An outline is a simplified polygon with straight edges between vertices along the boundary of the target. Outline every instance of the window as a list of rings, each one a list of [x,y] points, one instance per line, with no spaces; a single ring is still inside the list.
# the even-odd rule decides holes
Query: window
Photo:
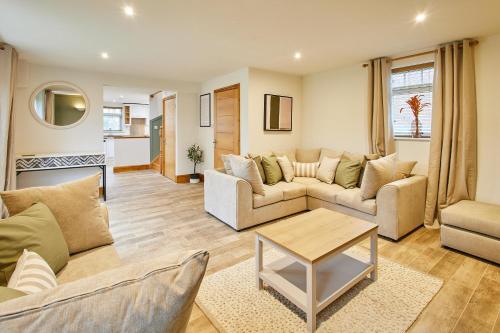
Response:
[[[391,80],[391,87],[392,91],[391,98],[391,109],[394,133],[394,137],[426,138],[430,138],[431,132],[432,103],[433,76],[434,72],[433,63],[393,69]],[[411,98],[422,106],[418,115],[418,124],[415,120],[414,112],[408,103]]]
[[[108,107],[104,107],[103,110],[104,120],[103,118],[104,130],[107,131],[122,131],[123,127],[123,117],[122,108]]]

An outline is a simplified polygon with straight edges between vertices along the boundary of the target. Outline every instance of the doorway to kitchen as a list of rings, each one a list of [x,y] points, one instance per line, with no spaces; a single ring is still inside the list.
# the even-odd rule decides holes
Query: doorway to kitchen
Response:
[[[161,173],[162,169],[160,153],[162,142],[161,136],[163,123],[163,110],[162,99],[168,92],[154,89],[111,86],[103,86],[103,139],[106,161],[110,174],[115,173],[151,169]]]

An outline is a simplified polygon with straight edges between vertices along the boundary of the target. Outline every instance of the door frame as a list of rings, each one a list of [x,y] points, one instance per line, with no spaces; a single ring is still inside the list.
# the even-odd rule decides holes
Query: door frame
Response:
[[[237,123],[238,133],[237,132],[238,140],[237,151],[233,152],[237,155],[240,155],[241,145],[240,125],[241,107],[241,96],[240,83],[239,83],[224,87],[214,90],[214,121],[213,144],[213,148],[214,168],[216,161],[216,144],[217,122],[217,99],[216,94],[222,92],[229,90],[238,89],[238,95],[237,93],[238,99],[237,103],[238,105],[238,119]]]
[[[177,99],[177,94],[173,94],[162,99],[162,115],[163,117],[161,135],[162,133],[161,142],[163,155],[161,158],[161,174],[168,178],[166,174],[166,127],[166,123],[167,119],[166,114],[166,101],[172,99]],[[175,176],[174,179],[170,179],[176,183],[176,157],[174,153],[174,172]],[[177,150],[175,138],[177,129],[175,123],[174,125],[174,147],[176,152]],[[177,104],[176,100],[174,113],[176,119]]]

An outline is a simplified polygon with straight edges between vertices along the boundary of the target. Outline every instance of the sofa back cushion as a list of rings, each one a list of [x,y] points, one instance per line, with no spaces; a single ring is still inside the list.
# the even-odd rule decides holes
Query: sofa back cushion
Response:
[[[353,160],[342,157],[337,167],[335,175],[335,180],[334,178],[335,183],[347,189],[354,188],[356,187],[358,181],[361,168],[361,162],[358,160]]]
[[[417,161],[399,161],[399,159],[396,163],[396,170],[395,179],[398,179],[396,180],[407,178],[411,176],[411,173],[413,169],[417,163]]]
[[[319,166],[319,162],[305,163],[298,162],[294,162],[293,164],[295,177],[305,177],[316,178],[317,172]]]
[[[283,176],[281,169],[277,161],[277,157],[273,155],[271,156],[263,156],[262,159],[262,164],[266,177],[266,183],[269,185],[273,185],[277,183],[282,180]]]
[[[221,157],[221,158],[223,162],[225,173],[228,175],[233,175],[232,169],[231,168],[230,159],[230,155],[226,155],[222,154]]]
[[[100,173],[89,177],[55,186],[35,187],[0,193],[2,199],[8,210],[10,215],[15,215],[31,206],[35,203],[40,202],[44,203],[54,215],[61,229],[69,249],[70,254],[72,254],[112,243],[113,239],[105,222],[99,199]]]
[[[396,165],[397,159],[397,154],[393,154],[374,160],[368,161],[366,165],[362,183],[361,188],[361,196],[362,200],[370,199],[375,197],[379,189],[383,186],[395,180]]]
[[[320,159],[320,154],[321,150],[319,149],[297,149],[296,152],[296,156],[297,162],[306,163],[318,162]]]
[[[62,285],[51,290],[14,299],[0,304],[0,327],[7,332],[17,332],[21,327],[24,332],[39,332],[41,327],[46,332],[120,332],[124,330],[136,332],[184,332],[190,317],[193,303],[204,275],[209,256],[207,251],[198,251],[188,255],[162,257],[153,260],[125,266]]]
[[[321,148],[319,161],[322,162],[322,160],[326,157],[334,159],[338,157],[339,161],[343,154],[343,151],[339,151],[327,148]]]
[[[249,182],[252,188],[253,192],[259,194],[264,195],[264,188],[262,179],[259,173],[258,168],[254,160],[235,155],[230,155],[230,162],[232,171],[234,176],[241,178]]]
[[[0,285],[6,286],[8,281],[15,269],[17,262],[23,253],[24,249],[28,249],[37,253],[46,261],[54,272],[59,272],[67,263],[69,259],[69,255],[68,248],[60,228],[54,216],[47,206],[42,203],[38,203],[15,215],[0,221]]]
[[[289,149],[291,150],[273,151],[272,154],[263,154],[268,156],[273,155],[278,157],[285,156],[286,156],[290,162],[292,162],[297,161],[296,156],[296,150],[294,149]]]

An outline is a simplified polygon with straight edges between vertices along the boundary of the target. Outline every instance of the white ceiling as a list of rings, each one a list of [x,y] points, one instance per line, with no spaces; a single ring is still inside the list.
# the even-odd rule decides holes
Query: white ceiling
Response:
[[[157,91],[153,89],[135,88],[120,87],[108,86],[103,86],[103,101],[109,103],[118,103],[123,104],[132,103],[149,104],[149,96]]]
[[[370,58],[422,49],[452,40],[500,33],[500,0],[494,0],[278,0],[131,0],[127,3],[134,7],[137,14],[134,18],[125,17],[122,10],[123,2],[114,0],[91,0],[79,1],[57,0],[0,0],[0,38],[18,48],[22,57],[33,62],[90,70],[193,81],[200,81],[244,67],[254,67],[297,74],[305,74],[363,61]],[[423,10],[429,15],[423,24],[414,24],[414,16]],[[300,61],[293,60],[293,53],[298,50],[304,55]],[[108,52],[110,57],[107,61],[99,58],[102,51]]]

